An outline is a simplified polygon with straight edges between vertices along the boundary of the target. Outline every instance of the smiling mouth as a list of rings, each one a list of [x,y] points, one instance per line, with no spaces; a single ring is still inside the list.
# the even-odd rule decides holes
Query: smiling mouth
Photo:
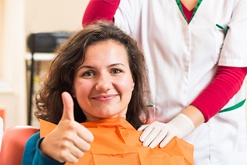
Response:
[[[116,94],[112,95],[105,95],[93,97],[94,100],[99,101],[107,101],[111,100],[117,96]]]

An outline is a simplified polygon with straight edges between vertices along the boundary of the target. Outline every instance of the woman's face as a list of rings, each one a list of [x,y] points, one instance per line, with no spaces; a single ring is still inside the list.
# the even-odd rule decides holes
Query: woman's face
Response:
[[[119,117],[126,118],[127,108],[131,98],[134,87],[134,83],[131,72],[129,67],[127,51],[123,45],[115,41],[111,40],[107,40],[95,44],[88,47],[85,54],[85,60],[82,64],[78,69],[75,76],[74,81],[73,87],[74,97],[76,98],[88,121],[91,121],[108,118],[117,118]]]

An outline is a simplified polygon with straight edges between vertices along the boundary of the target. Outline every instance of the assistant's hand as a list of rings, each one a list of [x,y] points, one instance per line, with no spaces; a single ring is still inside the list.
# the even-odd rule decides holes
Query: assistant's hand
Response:
[[[144,130],[140,137],[140,141],[143,142],[143,145],[152,148],[156,147],[159,144],[160,147],[164,147],[174,136],[181,138],[185,136],[189,133],[194,130],[194,125],[192,121],[187,116],[183,114],[179,114],[179,115],[169,122],[165,124],[165,123],[158,122],[156,121],[150,124],[144,125],[143,125],[137,130]]]
[[[40,149],[43,154],[51,158],[60,162],[66,162],[75,163],[79,160],[77,159],[83,156],[85,151],[88,151],[90,148],[90,142],[92,142],[94,138],[91,132],[86,128],[74,120],[74,114],[73,109],[74,106],[72,98],[69,93],[63,91],[62,95],[62,99],[64,107],[63,110],[63,115],[60,121],[55,129],[49,134],[44,138],[40,145]]]

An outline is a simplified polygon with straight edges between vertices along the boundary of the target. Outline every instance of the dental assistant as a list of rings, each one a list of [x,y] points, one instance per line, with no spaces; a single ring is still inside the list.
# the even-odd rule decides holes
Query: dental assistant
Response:
[[[234,164],[243,165],[247,164],[247,142],[245,106],[246,92],[245,85],[243,84],[247,71],[247,35],[246,31],[247,23],[247,0],[219,0],[215,1],[199,0],[184,1],[174,0],[90,0],[83,17],[83,25],[87,24],[97,19],[106,19],[112,21],[118,26],[135,38],[143,48],[149,71],[149,75],[152,98],[151,102],[153,106],[153,117],[156,122],[151,123],[150,125],[141,127],[144,131],[140,138],[144,145],[150,146],[151,148],[159,144],[162,147],[167,144],[172,137],[177,136],[183,138],[195,146],[195,164],[200,165],[232,165]],[[177,124],[170,124],[171,121]]]

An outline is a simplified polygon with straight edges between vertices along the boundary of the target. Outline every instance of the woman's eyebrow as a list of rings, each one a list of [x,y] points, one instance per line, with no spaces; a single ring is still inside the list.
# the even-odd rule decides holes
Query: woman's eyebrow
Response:
[[[85,68],[91,69],[95,67],[88,65],[83,65],[79,67],[78,70]]]
[[[120,63],[116,63],[109,65],[109,67],[116,66],[118,65],[125,66],[124,64]]]
[[[84,68],[91,69],[96,68],[94,66],[90,65],[82,65],[77,69],[79,70]],[[125,68],[125,65],[121,63],[112,63],[114,64],[110,64],[108,67],[120,66],[124,66]]]

